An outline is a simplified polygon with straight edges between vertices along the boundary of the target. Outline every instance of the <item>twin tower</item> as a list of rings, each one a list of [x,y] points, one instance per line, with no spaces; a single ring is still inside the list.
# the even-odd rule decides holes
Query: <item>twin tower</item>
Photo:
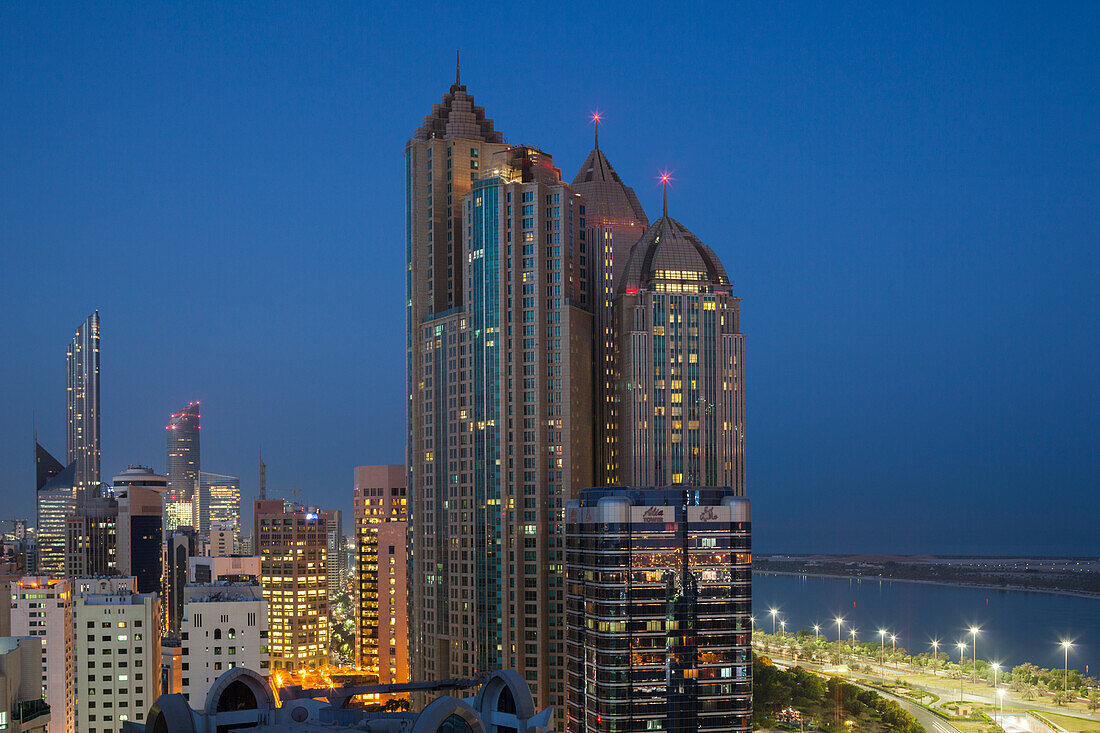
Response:
[[[406,144],[408,469],[410,506],[410,657],[412,680],[467,678],[502,667],[518,670],[532,687],[539,705],[565,706],[564,508],[586,488],[604,486],[729,486],[740,496],[745,488],[743,338],[739,328],[739,306],[726,271],[713,250],[665,212],[651,224],[632,189],[622,182],[597,142],[571,184],[564,182],[550,155],[532,147],[508,145],[458,78]]]

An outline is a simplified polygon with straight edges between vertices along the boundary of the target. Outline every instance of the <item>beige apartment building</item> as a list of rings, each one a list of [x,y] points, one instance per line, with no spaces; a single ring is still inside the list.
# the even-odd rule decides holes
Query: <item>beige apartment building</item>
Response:
[[[270,664],[272,669],[295,670],[325,666],[329,660],[329,642],[326,549],[327,545],[327,529],[325,516],[295,504],[286,510],[282,499],[255,501],[253,535],[254,551],[261,561],[263,595],[268,602]]]

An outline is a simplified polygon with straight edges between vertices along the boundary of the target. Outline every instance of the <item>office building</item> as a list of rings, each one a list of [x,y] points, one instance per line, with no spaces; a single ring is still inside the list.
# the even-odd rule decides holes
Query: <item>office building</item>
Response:
[[[172,415],[166,428],[167,444],[167,465],[168,490],[165,499],[165,529],[171,531],[182,525],[196,526],[199,480],[201,468],[200,443],[200,403],[194,400],[182,410]]]
[[[622,181],[599,144],[599,117],[595,115],[595,145],[571,183],[573,191],[585,198],[589,266],[593,276],[593,295],[591,299],[595,317],[593,382],[596,430],[595,480],[597,485],[612,485],[618,480],[618,432],[611,428],[618,424],[616,340],[614,326],[615,285],[621,277],[631,247],[649,227],[649,221],[633,190]]]
[[[213,526],[233,527],[240,528],[240,481],[238,477],[205,472],[199,472],[199,488],[197,504],[198,521],[197,528],[200,535],[207,536]]]
[[[267,603],[258,582],[248,583],[220,583],[213,585],[190,585],[186,587],[181,633],[182,655],[182,693],[189,702],[198,705],[204,700],[213,684],[227,670],[242,666],[265,677],[269,674]]]
[[[377,733],[543,733],[552,730],[552,709],[537,710],[526,682],[512,670],[492,672],[478,686],[476,680],[459,689],[471,691],[470,697],[460,698],[446,693],[421,710],[413,712],[377,712],[346,705],[350,690],[344,686],[310,698],[291,688],[280,689],[278,701],[265,678],[253,670],[240,667],[221,673],[204,698],[189,701],[181,695],[163,695],[157,699],[144,724],[127,723],[125,733],[200,733],[254,729],[267,733],[351,733],[355,731],[371,731]],[[361,694],[362,687],[352,687],[349,695]],[[460,694],[453,686],[439,691]],[[394,694],[408,691],[395,689]]]
[[[270,635],[269,655],[272,669],[294,670],[324,666],[328,664],[328,611],[326,554],[327,550],[327,530],[325,517],[299,506],[292,507],[291,511],[284,511],[284,502],[279,499],[255,501],[253,535],[255,552],[261,559],[263,594],[269,603],[268,612]]]
[[[11,585],[11,622],[13,635],[35,637],[42,640],[42,675],[41,692],[50,709],[49,733],[75,733],[75,682],[73,669],[74,645],[73,586],[71,580],[39,576],[27,576]]]
[[[656,489],[590,489],[567,507],[566,606],[568,704],[564,729],[569,733],[658,730],[679,733],[702,731],[751,731],[751,518],[749,501],[728,488],[678,486]]]
[[[75,599],[76,687],[77,699],[76,720],[79,733],[114,733],[121,730],[126,721],[143,722],[150,705],[160,694],[161,670],[160,626],[160,605],[156,593],[136,593],[126,588],[106,593],[87,593]]]
[[[47,733],[50,720],[50,708],[42,696],[42,639],[37,637],[0,637],[0,727],[10,733]]]
[[[198,539],[197,534],[193,528],[184,526],[170,533],[167,540],[166,574],[164,580],[164,591],[163,596],[165,600],[168,634],[179,634],[184,604],[184,590],[187,585],[191,559],[197,555]]]
[[[36,538],[37,572],[49,575],[60,576],[65,574],[68,521],[75,513],[77,502],[75,477],[76,465],[74,461],[64,468],[52,455],[36,442]]]
[[[666,203],[665,215],[653,224],[631,250],[616,295],[616,316],[621,389],[618,401],[620,462],[618,481],[627,486],[714,485],[730,486],[739,497],[745,494],[744,419],[744,338],[739,329],[739,298],[733,295],[727,273],[714,252],[681,224],[668,216]]]
[[[346,584],[346,563],[345,540],[343,532],[342,510],[326,510],[322,512],[326,516],[327,538],[326,565],[327,571],[327,586],[330,597],[334,597],[344,592]]]
[[[87,494],[67,522],[65,577],[107,576],[117,573],[117,537],[118,501],[112,496]]]
[[[236,526],[220,525],[213,524],[210,529],[206,545],[207,549],[206,554],[213,557],[222,557],[237,554],[239,549],[239,532]]]
[[[75,465],[74,483],[78,496],[85,492],[99,491],[101,447],[100,438],[100,322],[97,310],[78,327],[67,352],[67,461]]]
[[[246,582],[254,580],[259,583],[261,576],[261,558],[257,556],[236,556],[194,557],[189,560],[188,584],[205,584],[229,582]]]
[[[140,593],[158,593],[162,591],[163,568],[162,549],[162,526],[163,502],[168,483],[168,478],[156,474],[147,467],[130,465],[126,470],[113,478],[113,491],[118,502],[117,557],[118,572],[124,576],[136,577],[136,590]]]
[[[392,465],[356,466],[353,506],[355,527],[356,569],[355,592],[357,633],[355,659],[358,667],[378,671],[380,681],[404,681],[393,678],[403,673],[407,676],[407,611],[404,572],[406,565],[407,495],[405,466]]]

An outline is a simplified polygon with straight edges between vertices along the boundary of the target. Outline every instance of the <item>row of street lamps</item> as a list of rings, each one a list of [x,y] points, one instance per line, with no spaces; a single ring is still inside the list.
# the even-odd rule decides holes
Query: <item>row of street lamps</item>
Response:
[[[886,629],[879,629],[880,641],[880,668],[883,683],[885,683],[884,650],[885,639],[888,635],[892,643],[892,649],[896,652],[897,635],[889,633]],[[1060,645],[1064,651],[1064,670],[1063,691],[1068,694],[1068,650],[1074,646],[1072,640],[1061,640]],[[977,672],[976,663],[977,636],[982,632],[981,627],[971,626],[968,631],[972,638],[971,655],[975,676]],[[963,689],[961,667],[965,660],[966,643],[961,641],[956,643],[960,654],[960,704],[963,698]],[[1003,716],[1003,701],[1004,691],[1000,689],[997,682],[1000,664],[995,662],[990,664],[995,674],[994,686],[1001,701],[1001,710]],[[838,615],[834,620],[837,626],[837,644],[842,642],[842,627],[846,620]],[[776,623],[779,609],[770,607],[769,612],[772,618],[773,636],[776,631]],[[933,658],[936,660],[940,643],[938,639],[933,639],[930,644],[933,649]],[[856,628],[850,628],[850,635],[853,645],[857,637]],[[820,624],[813,624],[816,639],[820,634],[821,628]],[[787,621],[780,619],[778,622],[781,630],[785,631]],[[754,629],[755,629],[755,616],[749,616]]]

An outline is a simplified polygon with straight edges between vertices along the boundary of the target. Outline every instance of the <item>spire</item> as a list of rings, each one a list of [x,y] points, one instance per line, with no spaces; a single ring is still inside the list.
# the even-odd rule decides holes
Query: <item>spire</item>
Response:
[[[659,177],[663,188],[663,218],[667,218],[668,214],[667,207],[667,191],[669,186],[669,182],[672,180],[668,171],[663,171]]]
[[[602,118],[602,114],[597,110],[591,114],[591,118],[594,124],[595,130],[595,134],[594,149],[599,151],[598,136],[598,130],[599,124]]]
[[[461,86],[460,75],[460,68],[459,49],[456,49],[456,79],[455,86]]]

